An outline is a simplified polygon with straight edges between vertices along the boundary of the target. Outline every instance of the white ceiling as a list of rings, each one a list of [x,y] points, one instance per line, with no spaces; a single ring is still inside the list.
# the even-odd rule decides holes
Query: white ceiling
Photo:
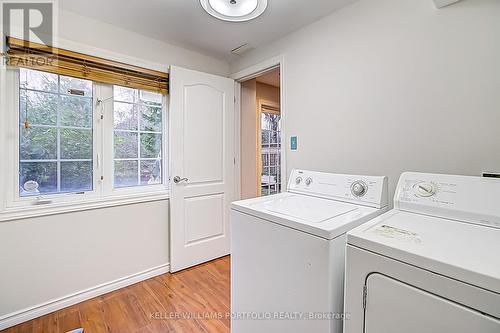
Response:
[[[62,8],[104,22],[150,37],[209,55],[231,61],[235,56],[230,54],[231,50],[245,43],[255,47],[268,43],[319,19],[344,6],[358,0],[268,0],[268,8],[262,16],[250,22],[238,23],[224,22],[210,16],[204,12],[198,0],[64,0],[59,2]]]
[[[263,74],[257,77],[256,80],[258,82],[270,85],[276,87],[280,87],[280,72],[279,68],[273,70]]]

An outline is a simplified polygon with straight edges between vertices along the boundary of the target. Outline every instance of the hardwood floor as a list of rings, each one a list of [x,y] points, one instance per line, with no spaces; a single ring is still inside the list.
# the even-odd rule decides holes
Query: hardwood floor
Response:
[[[168,332],[198,332],[209,333],[213,332],[222,333],[230,331],[230,277],[229,256],[173,274],[165,274],[95,298],[1,331],[1,333],[63,333],[81,327],[85,329],[85,333],[126,333],[130,332],[145,333]]]

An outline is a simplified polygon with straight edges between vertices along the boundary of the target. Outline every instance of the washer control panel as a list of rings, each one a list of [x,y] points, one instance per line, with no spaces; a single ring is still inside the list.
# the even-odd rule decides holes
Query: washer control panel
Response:
[[[399,180],[394,200],[394,204],[396,209],[456,220],[492,226],[500,228],[500,183],[499,179],[477,177],[407,172],[402,174]]]
[[[288,188],[290,192],[300,193],[349,202],[380,208],[387,206],[388,202],[387,197],[387,177],[371,176],[365,176],[338,174],[327,173],[302,170],[292,170]]]

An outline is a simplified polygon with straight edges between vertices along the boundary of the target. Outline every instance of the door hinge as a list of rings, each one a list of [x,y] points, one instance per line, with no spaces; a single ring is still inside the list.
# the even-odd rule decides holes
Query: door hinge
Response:
[[[236,97],[234,95],[234,104],[236,104]]]
[[[366,309],[367,295],[367,287],[365,284],[363,287],[363,309]]]

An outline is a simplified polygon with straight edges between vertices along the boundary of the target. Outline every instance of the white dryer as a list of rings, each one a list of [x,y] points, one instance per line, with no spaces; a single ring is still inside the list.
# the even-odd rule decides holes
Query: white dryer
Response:
[[[500,181],[496,179],[460,176],[416,173],[404,173],[399,180],[395,196],[394,209],[349,232],[347,237],[346,268],[345,310],[349,317],[344,324],[344,333],[420,333],[425,332],[448,333],[500,333]]]
[[[292,170],[287,192],[271,196],[233,202],[231,213],[231,309],[233,316],[230,329],[234,333],[248,333],[339,332],[342,328],[343,286],[345,246],[345,235],[347,231],[387,211],[387,177],[343,175],[297,170]]]

